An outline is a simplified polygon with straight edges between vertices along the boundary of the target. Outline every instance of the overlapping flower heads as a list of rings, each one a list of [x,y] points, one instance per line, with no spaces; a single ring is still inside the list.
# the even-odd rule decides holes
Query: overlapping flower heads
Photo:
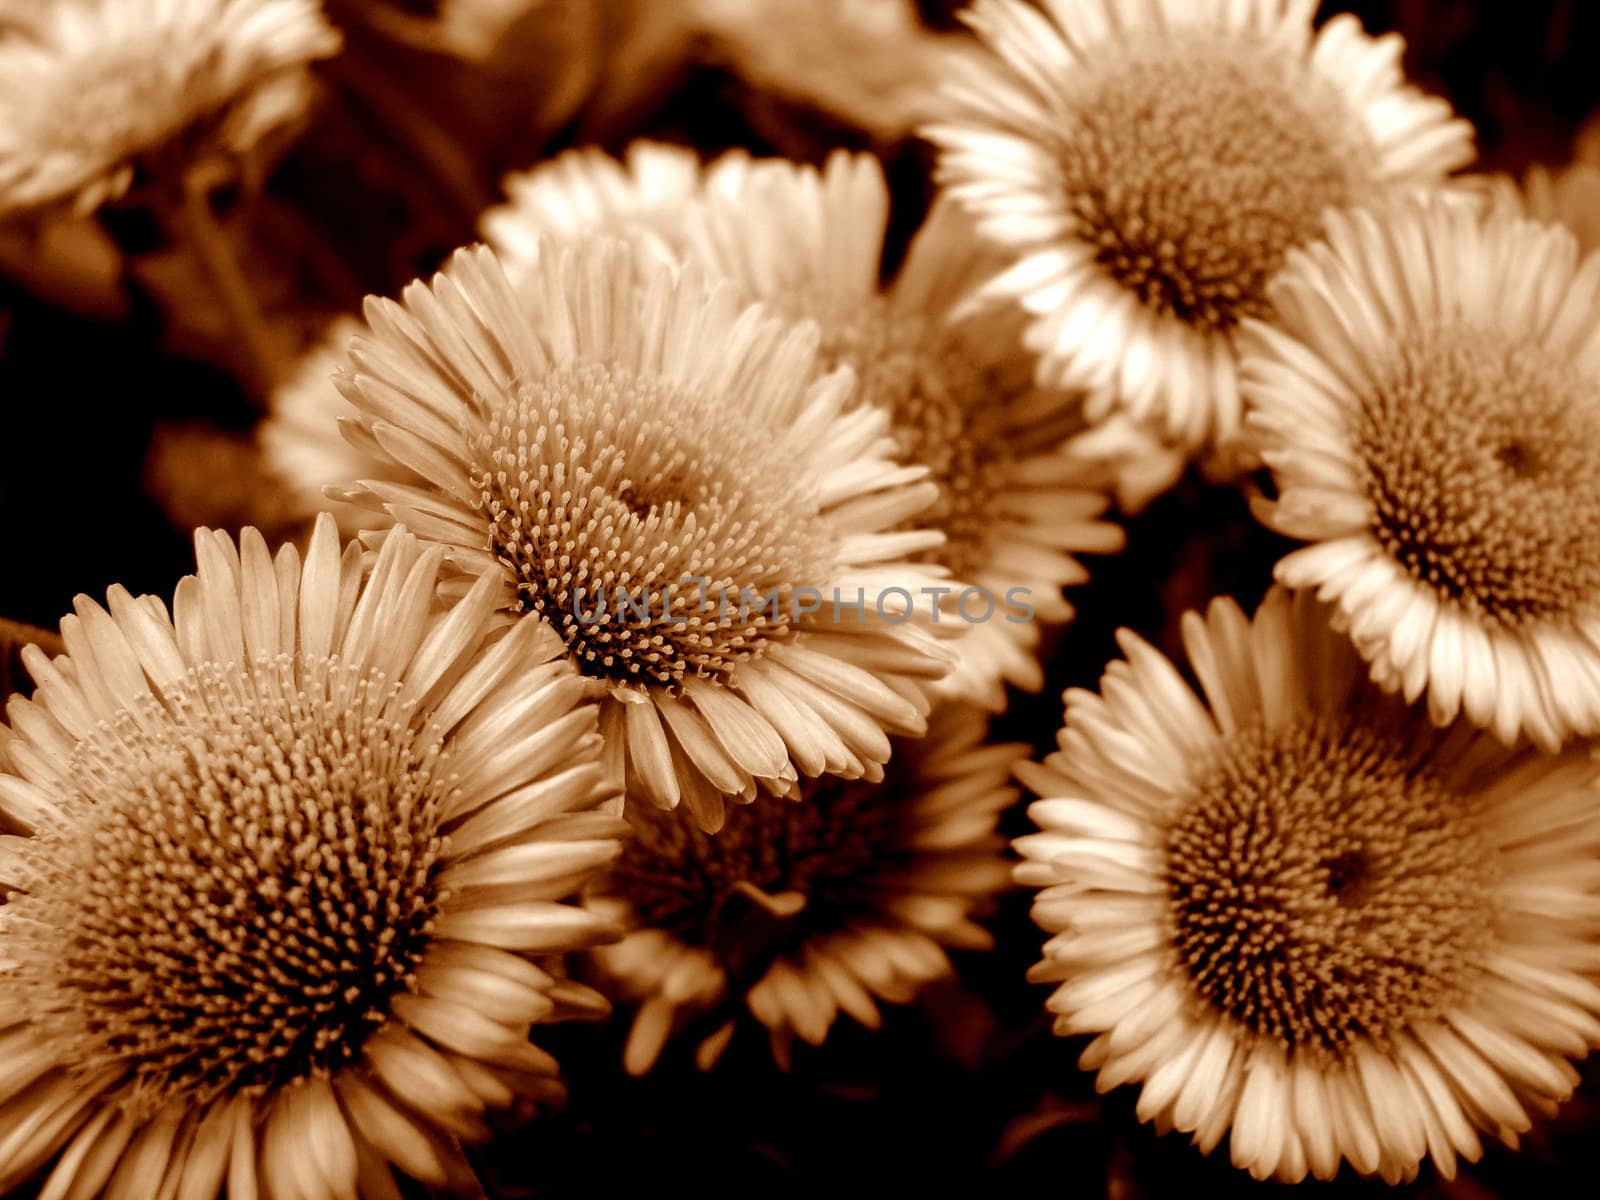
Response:
[[[1135,1114],[1263,1178],[1449,1175],[1567,1101],[1600,1034],[1600,287],[1593,167],[1510,180],[1451,176],[1471,158],[1471,128],[1404,82],[1398,37],[1369,38],[1349,15],[1313,27],[1314,0],[974,0],[945,85],[922,88],[938,162],[929,180],[894,121],[862,126],[895,168],[787,121],[854,111],[750,68],[751,39],[707,38],[704,6],[521,0],[326,5],[352,36],[315,111],[310,66],[341,47],[317,0],[0,0],[0,275],[100,314],[157,302],[168,346],[205,344],[253,402],[273,398],[258,444],[294,515],[320,514],[302,550],[200,529],[197,569],[165,604],[114,587],[104,608],[80,596],[56,652],[23,651],[38,688],[0,725],[0,1191],[190,1200],[496,1193],[503,1158],[467,1147],[565,1097],[539,1025],[621,1009],[603,1056],[659,1090],[676,1066],[715,1067],[741,1024],[764,1029],[776,1065],[920,997],[940,1033],[959,951],[983,950],[1005,885],[1032,887],[1055,1036],[1078,1037],[1096,1088],[1139,1085]],[[1187,669],[1127,632],[1097,691],[1069,690],[1057,750],[1038,766],[991,740],[990,716],[1078,662],[1094,631],[1067,630],[1058,656],[1040,630],[1071,619],[1086,555],[1121,549],[1106,497],[1135,514],[1193,461],[1232,493],[1200,495],[1308,544],[1291,550],[1229,523],[1279,582],[1252,619],[1225,597],[1181,619]],[[1139,619],[1219,581],[1207,528],[1145,597],[1111,590],[1103,615]],[[746,124],[700,124],[667,59],[729,66]],[[355,285],[390,287],[474,225],[485,240],[390,299],[326,324]],[[962,1066],[1037,1050],[1036,1006],[1006,1036],[961,1038]],[[1048,1094],[966,1163],[975,1170],[1066,1113]],[[911,0],[890,0],[859,40],[917,37]],[[265,176],[305,117],[334,118],[268,189]],[[1038,791],[1031,832],[1007,846],[1014,774]],[[285,380],[279,352],[319,321],[328,332]],[[0,686],[15,644],[50,635],[0,619]],[[708,150],[746,136],[816,163]],[[567,137],[629,145],[540,156],[555,123]],[[1118,577],[1137,580],[1174,540],[1165,529]],[[396,63],[442,72],[421,102]],[[339,214],[306,219],[306,191],[338,197]],[[481,185],[527,162],[488,209]],[[523,95],[522,60],[558,82]],[[230,464],[243,441],[209,409]],[[924,214],[898,263],[900,219]]]
[[[1191,448],[1230,435],[1241,417],[1234,338],[1241,320],[1269,312],[1266,287],[1290,249],[1320,237],[1323,209],[1376,201],[1389,190],[1436,181],[1471,158],[1472,130],[1440,100],[1428,99],[1402,83],[1399,37],[1368,38],[1352,16],[1339,16],[1312,35],[1313,0],[1046,0],[1044,14],[1018,0],[980,0],[962,14],[995,54],[988,69],[969,72],[948,84],[953,114],[926,131],[941,149],[939,176],[978,219],[980,230],[1011,262],[987,287],[994,297],[1018,301],[1031,317],[1026,344],[1040,355],[1041,382],[1090,390],[1091,413],[1125,412]]]
[[[1541,166],[1530,167],[1519,184],[1508,176],[1470,177],[1464,182],[1484,187],[1492,207],[1547,223],[1565,225],[1577,237],[1581,253],[1586,255],[1600,248],[1600,166],[1593,162],[1578,160],[1554,169]]]
[[[1508,1141],[1572,1092],[1578,1077],[1569,1060],[1600,1044],[1599,927],[1600,765],[1581,750],[1544,758],[1532,749],[1510,750],[1464,724],[1438,731],[1423,712],[1373,687],[1355,650],[1328,626],[1328,612],[1309,595],[1274,590],[1251,621],[1228,599],[1184,619],[1184,644],[1204,692],[1198,699],[1171,664],[1131,634],[1095,694],[1069,691],[1060,748],[1025,780],[1043,797],[1028,810],[1043,832],[1018,839],[1018,881],[1039,888],[1033,916],[1052,936],[1033,978],[1059,984],[1049,1003],[1059,1034],[1096,1034],[1081,1058],[1103,1088],[1139,1082],[1138,1116],[1187,1133],[1207,1153],[1228,1136],[1233,1161],[1260,1178],[1333,1177],[1342,1162],[1393,1181],[1414,1176],[1426,1155],[1447,1176],[1480,1154],[1482,1134]]]
[[[953,600],[972,590],[964,611],[950,604],[943,619],[965,625],[957,667],[939,686],[940,694],[1001,709],[1006,683],[1036,691],[1044,679],[1036,654],[1041,623],[1071,618],[1062,587],[1085,582],[1089,575],[1073,554],[1115,552],[1124,544],[1121,528],[1097,520],[1108,502],[1102,482],[1085,462],[1059,453],[1044,421],[1068,409],[1073,398],[1033,388],[1029,361],[1018,352],[1018,323],[1008,314],[960,315],[959,308],[994,262],[975,240],[970,224],[953,205],[939,204],[912,242],[905,261],[887,290],[878,285],[890,196],[875,158],[839,152],[820,171],[781,160],[722,159],[699,204],[685,220],[690,255],[736,280],[747,295],[793,317],[819,322],[823,366],[848,365],[857,373],[856,402],[885,411],[905,462],[927,466],[940,496],[917,521],[945,533],[945,542],[925,557],[950,572]]]
[[[383,522],[369,510],[327,497],[325,489],[336,482],[365,478],[394,478],[399,472],[385,460],[362,451],[341,436],[338,421],[352,416],[332,377],[344,361],[351,340],[366,327],[357,317],[343,316],[332,321],[319,341],[304,354],[273,394],[269,416],[258,426],[257,439],[267,471],[279,482],[292,513],[307,519],[322,511],[330,512],[347,536]]]
[[[113,588],[108,611],[83,596],[61,626],[68,653],[53,660],[30,648],[36,698],[11,700],[0,742],[0,876],[10,893],[0,913],[0,1188],[10,1189],[53,1160],[46,1194],[251,1195],[347,1197],[393,1193],[392,1167],[437,1188],[470,1180],[457,1141],[485,1136],[484,1109],[561,1097],[554,1060],[527,1041],[529,1025],[599,1009],[601,998],[529,960],[590,945],[612,935],[602,919],[567,900],[618,851],[595,709],[550,629],[532,621],[501,629],[494,580],[483,580],[447,611],[435,599],[441,551],[396,531],[366,573],[358,544],[341,554],[331,518],[321,519],[303,561],[291,545],[271,557],[258,534],[197,533],[198,573],[180,582],[172,607]]]
[[[1551,750],[1569,736],[1600,734],[1600,420],[1600,256],[1579,265],[1575,240],[1567,231],[1436,199],[1331,219],[1330,241],[1296,257],[1272,292],[1280,323],[1249,327],[1244,374],[1252,434],[1276,478],[1279,497],[1262,512],[1283,533],[1316,543],[1281,560],[1277,577],[1292,586],[1319,589],[1382,683],[1415,699],[1426,691],[1430,710],[1441,724],[1461,713],[1509,742],[1524,733]]]
[[[162,154],[192,160],[242,155],[269,131],[301,116],[311,93],[306,64],[336,52],[340,40],[314,0],[47,0],[22,29],[0,29],[0,216],[62,202],[84,213],[128,190],[139,164]]]
[[[488,250],[462,251],[430,285],[412,285],[403,304],[369,303],[370,338],[357,339],[341,386],[361,416],[349,433],[360,445],[409,469],[412,483],[365,482],[350,493],[443,544],[457,570],[501,578],[507,609],[548,619],[566,641],[573,664],[605,695],[602,727],[630,795],[670,809],[683,800],[707,829],[721,825],[724,798],[793,791],[800,774],[877,778],[890,751],[886,733],[921,733],[926,723],[925,684],[949,666],[929,632],[930,614],[906,599],[922,577],[907,557],[938,544],[939,534],[904,528],[936,493],[920,468],[899,467],[888,456],[885,413],[846,406],[852,380],[848,370],[815,378],[815,329],[770,318],[698,272],[647,266],[624,243],[601,240],[541,254],[532,307],[521,302]]]
[[[656,249],[665,262],[682,253],[685,210],[697,200],[707,175],[692,149],[641,141],[630,146],[622,163],[597,149],[571,150],[542,165],[506,178],[507,201],[484,212],[479,224],[484,240],[513,281],[536,276],[541,245],[572,244],[598,236],[614,236]],[[350,533],[373,523],[359,508],[325,497],[328,485],[370,476],[389,478],[395,473],[386,460],[363,452],[340,435],[338,421],[351,415],[332,378],[344,358],[351,338],[366,328],[357,317],[337,318],[274,393],[270,414],[260,427],[259,442],[270,469],[283,483],[297,509],[308,515],[327,508]]]
[[[711,837],[666,813],[634,809],[634,834],[593,904],[630,933],[594,955],[605,989],[636,1008],[624,1057],[633,1073],[648,1071],[673,1033],[700,1024],[697,1062],[711,1066],[735,1032],[738,1009],[744,1007],[767,1029],[777,1061],[788,1064],[794,1038],[821,1045],[840,1012],[876,1029],[881,1020],[878,1004],[910,1002],[922,986],[952,972],[946,948],[987,949],[992,939],[975,921],[1010,874],[995,827],[1000,812],[1016,799],[1009,773],[1026,748],[985,744],[988,721],[977,708],[945,705],[933,713],[926,737],[899,742],[881,783],[825,777],[804,782],[802,803],[767,796],[732,812],[724,829]]]
[[[682,252],[685,212],[699,197],[709,176],[693,149],[648,141],[633,142],[621,162],[594,148],[572,150],[529,170],[505,179],[506,202],[488,210],[478,223],[483,237],[513,277],[537,262],[542,241],[573,241],[593,235],[657,239],[668,256]],[[735,153],[722,161],[727,164],[744,157]]]

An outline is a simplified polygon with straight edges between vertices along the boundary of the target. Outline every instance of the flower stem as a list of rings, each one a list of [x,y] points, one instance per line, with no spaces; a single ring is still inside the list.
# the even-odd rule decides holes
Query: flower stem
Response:
[[[257,398],[270,396],[278,377],[277,360],[263,316],[248,282],[212,210],[208,189],[191,174],[186,176],[182,188],[182,231],[221,300],[248,359]]]

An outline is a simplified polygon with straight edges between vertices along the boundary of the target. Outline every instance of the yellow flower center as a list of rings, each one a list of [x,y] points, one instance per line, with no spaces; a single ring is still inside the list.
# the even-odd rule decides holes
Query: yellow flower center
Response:
[[[1489,328],[1437,326],[1409,335],[1395,347],[1352,415],[1353,436],[1365,467],[1367,493],[1374,507],[1373,532],[1388,554],[1446,600],[1476,617],[1508,626],[1574,618],[1600,603],[1600,385],[1543,348]]]
[[[11,1006],[20,1006],[44,1035],[61,1039],[64,1062],[89,1073],[116,1066],[126,1072],[125,1103],[148,1116],[177,1094],[203,1104],[220,1095],[263,1092],[348,1062],[386,1016],[389,997],[408,986],[436,912],[437,811],[449,788],[437,741],[416,730],[385,679],[327,660],[297,664],[285,655],[253,667],[202,666],[165,694],[103,724],[80,744],[69,769],[68,820],[37,835],[28,851],[32,875],[3,908]]]
[[[1258,1036],[1277,1040],[1288,1050],[1336,1060],[1358,1042],[1382,1041],[1416,1020],[1435,1015],[1469,983],[1492,936],[1494,860],[1472,819],[1469,802],[1449,789],[1396,738],[1352,724],[1309,720],[1277,731],[1258,728],[1234,734],[1203,774],[1167,833],[1166,880],[1174,946],[1194,992],[1207,1006]]]
[[[523,387],[478,437],[473,475],[488,522],[489,548],[509,569],[523,607],[541,615],[561,632],[582,673],[623,683],[671,685],[689,674],[722,679],[739,663],[792,633],[796,589],[823,589],[837,574],[837,537],[820,514],[813,483],[773,445],[782,432],[756,423],[713,396],[679,394],[658,380],[637,377],[620,368],[592,364],[558,369]]]
[[[1149,308],[1205,331],[1229,331],[1244,317],[1268,314],[1264,291],[1290,249],[1320,237],[1322,210],[1355,200],[1373,178],[1373,148],[1340,97],[1303,62],[1248,37],[1193,30],[1144,39],[1101,53],[1081,81],[1073,82],[1056,149],[1066,206],[1106,272]]]

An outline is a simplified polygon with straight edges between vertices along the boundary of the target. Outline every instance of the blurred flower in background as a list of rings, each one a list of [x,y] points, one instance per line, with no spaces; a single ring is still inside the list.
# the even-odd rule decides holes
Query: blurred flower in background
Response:
[[[1600,164],[1580,160],[1555,169],[1538,166],[1531,167],[1523,178],[1521,192],[1527,215],[1541,221],[1564,224],[1577,236],[1581,253],[1588,254],[1600,248]]]
[[[513,278],[537,263],[541,242],[572,242],[590,234],[626,238],[659,238],[669,258],[682,254],[686,211],[699,194],[706,176],[698,156],[691,148],[644,141],[633,143],[620,161],[592,147],[569,151],[533,169],[510,176],[503,182],[508,201],[488,210],[479,223],[483,237]]]
[[[430,51],[443,51],[474,62],[490,59],[530,13],[550,0],[370,0],[363,11],[372,25],[398,40],[409,42]]]
[[[340,40],[313,0],[55,0],[40,6],[40,14],[0,38],[0,215],[62,202],[81,214],[127,191],[139,170],[168,155],[186,166],[235,163],[272,130],[298,119],[306,109],[311,87],[307,64],[337,52]],[[169,172],[153,170],[158,183]]]
[[[264,464],[284,489],[286,501],[303,521],[319,511],[331,511],[347,536],[382,523],[381,518],[359,506],[329,498],[323,491],[335,481],[352,481],[370,478],[391,479],[401,473],[383,459],[360,450],[341,436],[338,420],[354,417],[334,382],[334,373],[343,365],[352,338],[366,330],[364,323],[353,317],[340,317],[331,324],[320,342],[304,355],[273,394],[271,415],[259,426],[258,436]]]

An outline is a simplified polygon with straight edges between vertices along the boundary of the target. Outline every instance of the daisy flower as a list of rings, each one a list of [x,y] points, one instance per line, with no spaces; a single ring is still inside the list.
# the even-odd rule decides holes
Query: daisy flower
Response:
[[[268,131],[299,118],[311,95],[307,63],[336,53],[341,42],[315,0],[50,0],[24,31],[0,32],[0,216],[60,202],[83,214],[127,191],[140,164],[180,149],[189,160],[245,155]]]
[[[903,461],[927,466],[939,499],[917,522],[943,532],[945,543],[923,556],[953,577],[944,620],[964,626],[957,666],[936,690],[945,698],[968,700],[997,711],[1005,705],[1004,683],[1036,691],[1044,681],[1036,653],[1041,621],[1062,622],[1073,616],[1062,590],[1089,578],[1075,553],[1113,553],[1125,544],[1122,528],[1099,520],[1109,501],[1095,473],[1038,437],[1040,419],[1058,414],[1069,398],[1034,388],[1016,322],[1004,314],[962,315],[958,308],[992,263],[980,250],[967,218],[952,205],[938,205],[916,236],[893,283],[882,289],[878,279],[890,197],[877,159],[840,151],[820,170],[775,159],[726,163],[689,220],[689,252],[739,282],[745,294],[793,317],[819,323],[822,367],[848,365],[857,373],[857,403],[887,412]]]
[[[1579,1080],[1571,1061],[1600,1043],[1600,765],[1579,752],[1544,758],[1529,746],[1513,751],[1465,724],[1440,732],[1421,711],[1372,686],[1353,648],[1327,626],[1327,611],[1308,594],[1273,590],[1252,622],[1228,599],[1184,618],[1183,637],[1203,698],[1151,646],[1128,634],[1096,694],[1070,690],[1059,752],[1020,774],[1042,798],[1028,810],[1042,832],[1017,839],[1017,882],[1038,888],[1033,917],[1052,936],[1031,978],[1059,985],[1048,1003],[1058,1035],[1094,1034],[1080,1060],[1102,1089],[1140,1082],[1139,1118],[1187,1133],[1206,1154],[1228,1135],[1233,1163],[1264,1179],[1332,1178],[1343,1161],[1393,1182],[1414,1177],[1426,1156],[1449,1178],[1459,1159],[1477,1160],[1484,1133],[1514,1146],[1535,1115],[1552,1113]]]
[[[1471,129],[1442,101],[1425,97],[1402,82],[1400,37],[1369,38],[1350,15],[1336,17],[1313,35],[1314,0],[1046,0],[1043,13],[1017,0],[979,0],[963,15],[993,53],[984,69],[958,73],[947,87],[952,113],[925,133],[940,149],[938,177],[978,218],[980,230],[1011,264],[987,284],[987,295],[1020,303],[1030,316],[1026,343],[1040,355],[1040,380],[1089,392],[1092,419],[1119,409],[1191,449],[1229,436],[1241,419],[1235,336],[1242,319],[1270,312],[1264,289],[1290,250],[1320,237],[1322,211],[1376,199],[1388,189],[1431,183],[1472,158]]]
[[[319,342],[303,356],[273,393],[269,414],[257,427],[257,441],[266,471],[281,484],[289,510],[306,520],[324,510],[332,513],[346,536],[379,523],[369,510],[325,496],[327,485],[358,478],[397,478],[401,473],[386,461],[352,446],[340,433],[339,420],[352,414],[332,378],[342,364],[351,339],[366,328],[358,318],[346,316],[334,319]]]
[[[1166,443],[1142,425],[1121,414],[1113,414],[1068,438],[1063,444],[1062,452],[1082,463],[1086,472],[1107,477],[1119,511],[1128,516],[1138,516],[1152,503],[1175,486],[1187,468],[1188,456],[1183,449]]]
[[[1513,203],[1520,202],[1522,212],[1530,218],[1567,226],[1578,238],[1580,252],[1586,255],[1600,248],[1600,165],[1577,160],[1557,170],[1536,165],[1526,173],[1519,190],[1513,183],[1509,188]]]
[[[974,920],[1007,882],[1010,868],[995,828],[999,813],[1016,799],[1009,775],[1026,747],[985,744],[988,717],[971,706],[942,706],[932,715],[927,737],[897,744],[884,779],[877,784],[826,777],[804,783],[804,804],[767,796],[730,812],[727,824],[714,838],[653,809],[631,809],[634,835],[590,904],[632,932],[592,956],[605,987],[616,999],[637,1005],[623,1057],[631,1074],[648,1072],[672,1034],[698,1022],[702,1036],[695,1058],[703,1069],[712,1066],[736,1030],[735,1009],[743,1005],[767,1031],[776,1060],[788,1066],[794,1037],[819,1046],[841,1012],[876,1030],[880,1003],[908,1003],[924,985],[953,973],[945,948],[986,949],[992,939]]]
[[[948,669],[925,605],[912,603],[923,574],[906,558],[938,543],[939,534],[902,528],[936,493],[922,471],[892,462],[884,413],[847,407],[849,371],[815,379],[815,331],[741,306],[731,285],[644,261],[622,241],[598,240],[542,252],[522,301],[487,248],[461,251],[431,284],[412,284],[401,303],[368,301],[369,337],[357,337],[340,386],[360,415],[345,431],[361,449],[406,467],[408,483],[364,481],[347,494],[447,546],[449,562],[466,577],[490,572],[503,581],[505,607],[551,621],[578,669],[605,698],[602,724],[614,770],[625,772],[628,795],[670,809],[683,800],[707,829],[721,823],[724,797],[793,791],[799,773],[879,778],[892,733],[921,734],[927,713],[926,682]]]
[[[112,588],[106,610],[83,596],[61,626],[66,655],[23,652],[38,689],[32,701],[13,697],[0,733],[0,878],[7,889],[0,925],[0,1191],[49,1168],[42,1195],[183,1196],[264,1195],[322,1200],[396,1194],[392,1168],[434,1187],[461,1187],[466,1169],[457,1142],[486,1136],[485,1109],[561,1098],[554,1060],[527,1041],[530,1024],[603,1006],[603,999],[528,960],[590,945],[612,934],[591,911],[563,901],[618,852],[596,716],[551,630],[527,621],[498,637],[494,590],[486,581],[445,612],[434,601],[440,552],[399,533],[388,539],[365,581],[359,545],[341,555],[332,518],[321,518],[302,560],[291,545],[271,558],[259,534],[197,533],[198,573],[179,582],[173,607]]]
[[[1600,732],[1600,424],[1600,256],[1579,267],[1576,244],[1569,232],[1442,200],[1332,218],[1329,243],[1295,257],[1272,292],[1280,323],[1248,328],[1244,374],[1252,437],[1275,477],[1279,498],[1259,511],[1280,532],[1314,543],[1283,558],[1276,571],[1282,583],[1320,590],[1383,684],[1414,700],[1425,691],[1436,722],[1445,723],[1461,712],[1509,742],[1524,732],[1549,750],[1571,735]]]
[[[707,173],[693,149],[643,140],[631,143],[622,162],[593,147],[569,150],[531,169],[508,176],[503,185],[508,201],[485,212],[478,226],[485,242],[495,251],[508,273],[515,277],[536,263],[541,240],[570,242],[595,233],[624,238],[655,237],[670,256],[682,250],[684,213],[706,185]],[[723,167],[747,157],[736,150],[723,158]]]
[[[592,147],[567,151],[551,161],[506,179],[507,203],[486,211],[479,225],[484,238],[514,280],[534,273],[541,242],[571,243],[598,234],[631,239],[658,238],[651,244],[664,259],[676,259],[682,244],[682,212],[698,195],[705,178],[696,154],[685,148],[640,140],[629,147],[625,164]],[[339,432],[339,420],[352,414],[331,378],[341,364],[350,339],[366,328],[358,318],[335,320],[320,343],[305,355],[275,392],[269,417],[261,424],[258,439],[269,469],[283,482],[290,502],[306,514],[332,510],[345,533],[354,533],[373,524],[369,511],[326,497],[323,489],[332,482],[369,477],[396,478],[394,466],[352,446]],[[523,305],[537,304],[537,297],[524,297]],[[743,157],[735,151],[724,162]]]

